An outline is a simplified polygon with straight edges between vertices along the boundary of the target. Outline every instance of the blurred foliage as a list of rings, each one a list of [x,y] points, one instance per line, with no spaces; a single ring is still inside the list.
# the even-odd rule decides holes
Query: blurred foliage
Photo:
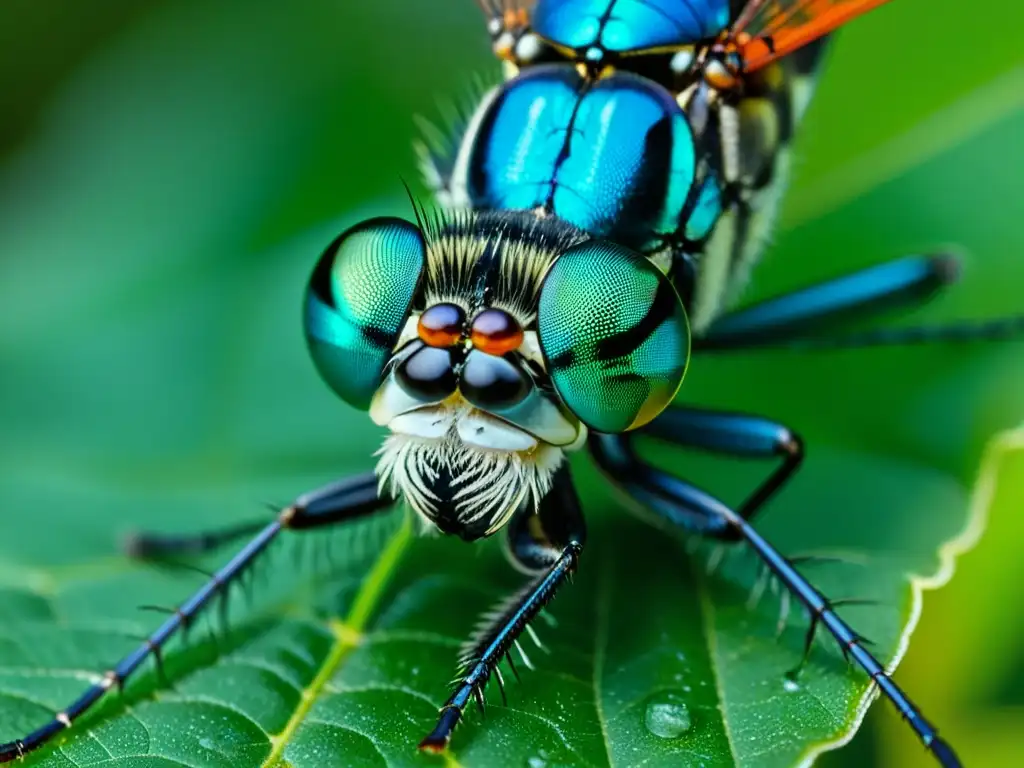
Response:
[[[932,715],[945,725],[945,733],[969,755],[974,766],[1016,766],[1024,756],[1024,740],[1018,727],[1024,710],[1024,655],[1021,651],[1021,639],[1024,635],[1024,607],[1020,599],[1024,568],[1020,555],[1022,499],[1024,495],[1024,429],[996,439],[987,452],[975,490],[973,503],[986,510],[989,520],[985,536],[977,547],[961,559],[954,581],[940,592],[928,596],[915,648],[900,671],[901,680],[929,701]],[[903,735],[895,717],[884,720],[884,743],[892,765],[928,765],[925,757]]]
[[[474,72],[493,68],[478,15],[470,0],[295,3],[97,2],[86,12],[75,3],[20,1],[0,9],[4,127],[0,134],[0,491],[7,511],[0,518],[0,739],[33,727],[156,623],[133,609],[138,603],[175,603],[197,584],[188,575],[129,565],[117,554],[115,534],[132,526],[186,531],[250,517],[260,500],[279,500],[367,464],[380,432],[330,396],[306,360],[298,328],[298,301],[311,259],[339,226],[402,197],[401,179],[414,180],[412,114],[436,115],[436,100],[461,95]],[[908,323],[1018,312],[1024,269],[1017,202],[1024,146],[1024,67],[1016,45],[967,45],[1024,19],[1017,0],[997,0],[975,15],[955,0],[899,0],[851,26],[837,43],[808,118],[782,230],[750,293],[756,298],[911,251],[957,246],[969,255],[964,283],[926,308],[894,319]],[[378,736],[391,761],[410,759],[405,747],[428,724],[472,616],[517,581],[490,545],[480,557],[456,541],[416,542],[388,586],[376,584],[380,610],[353,623],[351,606],[381,530],[331,537],[339,561],[325,587],[315,547],[272,558],[256,601],[226,649],[201,638],[170,659],[176,690],[158,692],[151,672],[129,689],[128,703],[106,702],[94,733],[45,759],[47,766],[110,760],[101,745],[116,743],[124,767],[149,750],[210,765],[251,763],[272,747],[253,724],[278,732],[339,631],[367,629],[369,641],[353,649],[284,756],[294,765],[324,764],[325,752],[378,759],[360,728]],[[851,609],[849,616],[890,653],[912,604],[901,576],[936,572],[936,546],[962,528],[978,463],[990,435],[1024,417],[1024,374],[1020,344],[699,361],[682,391],[686,400],[763,412],[799,428],[811,446],[807,470],[763,518],[763,528],[783,549],[856,552],[873,567],[813,573],[825,588],[855,587],[882,601],[879,610]],[[596,676],[590,632],[602,589],[616,595],[607,669],[618,652],[627,671],[603,691],[642,700],[666,680],[708,681],[708,671],[673,666],[679,652],[696,665],[714,655],[688,620],[702,616],[718,633],[718,663],[731,703],[755,702],[745,735],[783,765],[804,748],[789,738],[837,735],[865,685],[822,643],[802,692],[785,701],[774,690],[801,648],[798,622],[775,644],[773,604],[748,618],[741,591],[675,563],[679,549],[618,516],[592,469],[577,463],[594,516],[592,543],[577,585],[555,604],[561,627],[544,633],[555,654],[510,691],[511,705],[459,731],[454,751],[463,765],[538,757],[566,762],[603,747],[593,711],[595,694],[559,678]],[[948,590],[926,596],[924,617],[899,678],[974,765],[1017,765],[1024,754],[1024,740],[1011,724],[1024,703],[1024,615],[1017,606],[1021,487],[1018,454],[992,454],[1000,472],[989,535]],[[928,764],[918,744],[884,704],[852,746],[823,760],[829,764]],[[715,698],[696,693],[692,737],[662,745],[625,717],[610,743],[669,761],[674,750],[714,750]],[[666,454],[658,457],[734,499],[758,477],[756,468]],[[516,710],[569,717],[568,743]],[[348,628],[310,618],[309,607],[349,619]],[[840,714],[814,710],[813,694],[826,696]]]

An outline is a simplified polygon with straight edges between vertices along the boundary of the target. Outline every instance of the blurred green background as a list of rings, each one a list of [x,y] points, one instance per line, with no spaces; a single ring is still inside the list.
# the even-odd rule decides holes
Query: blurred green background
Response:
[[[333,401],[304,363],[296,317],[305,263],[282,264],[279,248],[301,237],[313,253],[339,224],[401,198],[403,179],[415,182],[413,114],[436,116],[438,100],[463,95],[476,72],[495,69],[472,0],[247,2],[7,0],[0,8],[0,484],[2,548],[43,569],[84,549],[108,552],[114,532],[74,516],[74,502],[116,505],[110,519],[163,527],[189,500],[177,478],[215,482],[238,471],[261,477],[271,499],[285,492],[273,473],[322,481],[339,451],[351,461],[373,449],[375,430]],[[1024,54],[992,31],[1021,29],[1024,7],[1018,0],[994,0],[980,9],[961,0],[898,0],[845,30],[834,48],[797,149],[796,178],[776,243],[752,290],[759,296],[914,250],[954,247],[969,256],[963,285],[909,321],[1008,314],[1024,307]],[[717,396],[720,403],[752,408],[751,381],[773,391],[775,414],[799,424],[803,409],[850,441],[898,449],[971,484],[991,434],[1024,421],[1024,348],[1017,346],[766,362]],[[1024,461],[1006,459],[988,536],[961,560],[952,585],[925,596],[925,612],[898,676],[974,765],[1024,765],[1024,558]],[[928,765],[929,761],[888,706],[876,706],[851,747],[822,759],[824,765]],[[775,381],[775,366],[790,366],[828,395],[815,402]],[[264,487],[257,480],[220,498],[238,517]],[[287,322],[295,326],[270,334],[292,348],[253,351],[243,341]],[[59,530],[12,524],[14,518],[52,522],[46,509],[62,507]],[[845,392],[844,380],[872,365],[868,386]],[[204,343],[210,338],[242,340],[239,345]]]

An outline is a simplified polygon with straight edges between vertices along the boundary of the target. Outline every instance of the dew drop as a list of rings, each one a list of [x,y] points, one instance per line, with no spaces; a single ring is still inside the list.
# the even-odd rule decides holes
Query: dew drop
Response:
[[[692,724],[688,708],[682,695],[672,692],[662,692],[651,697],[647,703],[645,713],[645,726],[653,735],[666,739],[676,739],[689,730]]]
[[[785,691],[790,692],[795,692],[800,690],[800,686],[798,682],[788,675],[783,678],[783,687]]]
[[[528,768],[546,768],[547,762],[542,758],[538,756],[535,756],[528,758],[527,763]]]

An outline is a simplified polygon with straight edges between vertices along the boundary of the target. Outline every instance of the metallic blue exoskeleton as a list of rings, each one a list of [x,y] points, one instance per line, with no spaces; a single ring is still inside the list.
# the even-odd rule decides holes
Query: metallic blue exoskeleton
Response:
[[[518,210],[543,208],[581,229],[645,253],[657,248],[684,223],[695,178],[695,152],[693,136],[683,111],[668,92],[651,81],[626,72],[618,72],[590,86],[584,77],[570,65],[549,65],[530,69],[504,86],[483,115],[469,157],[466,187],[469,204],[476,210]],[[702,207],[700,228],[707,230],[716,216],[717,188]]]
[[[685,45],[716,37],[729,23],[729,0],[539,0],[533,12],[532,26],[537,33],[555,45],[577,51],[593,48],[612,53],[623,53]]]

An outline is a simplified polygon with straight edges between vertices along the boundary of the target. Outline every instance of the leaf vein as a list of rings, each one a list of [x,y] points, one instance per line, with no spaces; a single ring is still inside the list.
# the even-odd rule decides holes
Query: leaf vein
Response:
[[[705,627],[705,636],[707,644],[709,668],[714,678],[715,688],[719,702],[719,708],[723,730],[729,747],[731,757],[734,764],[739,764],[734,735],[725,708],[725,695],[722,678],[718,666],[717,655],[717,634],[714,624],[714,610],[707,586],[700,568],[695,567],[691,558],[691,567],[698,583],[698,592],[701,612]]]
[[[401,526],[391,537],[362,584],[344,621],[331,621],[328,625],[334,637],[333,644],[309,686],[304,689],[296,709],[281,732],[271,738],[271,751],[263,764],[264,768],[270,768],[282,762],[284,751],[308,715],[319,696],[340,667],[348,654],[362,639],[362,633],[390,577],[394,572],[412,537],[410,520],[406,517]]]
[[[612,748],[607,725],[608,721],[604,713],[601,684],[609,632],[611,591],[611,581],[612,559],[601,569],[597,591],[595,644],[593,658],[593,673],[592,684],[596,713],[602,736],[609,768],[613,767]]]

